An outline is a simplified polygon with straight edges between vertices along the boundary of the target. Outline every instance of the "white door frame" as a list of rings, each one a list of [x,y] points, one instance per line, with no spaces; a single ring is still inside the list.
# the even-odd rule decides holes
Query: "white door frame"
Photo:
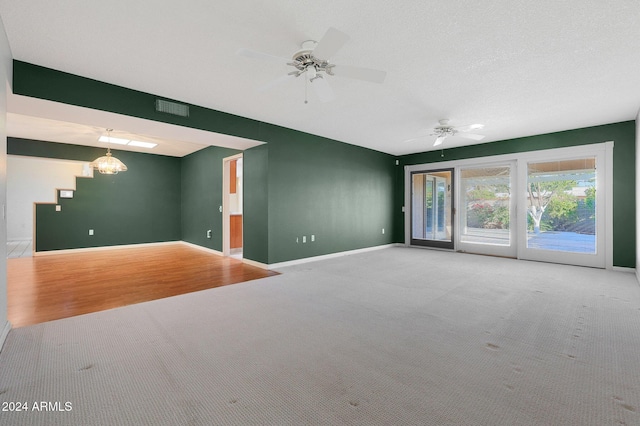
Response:
[[[612,226],[613,205],[612,201],[613,191],[613,142],[603,144],[589,145],[575,149],[552,150],[527,153],[530,154],[522,157],[518,169],[518,180],[524,184],[528,181],[528,162],[550,162],[592,157],[596,157],[596,252],[592,254],[534,249],[527,247],[527,237],[519,238],[518,257],[522,259],[612,269],[613,265],[612,249],[613,245]],[[522,222],[517,233],[521,236],[527,236],[527,212],[522,210],[519,214]],[[527,206],[526,192],[519,195],[518,205]]]
[[[516,186],[512,195],[512,199],[517,199],[515,216],[518,228],[517,247],[517,259],[530,259],[530,252],[522,251],[526,244],[526,211],[523,211],[526,205],[525,195],[520,189],[527,181],[526,177],[527,163],[531,161],[552,161],[557,159],[596,156],[597,166],[599,170],[596,194],[600,193],[597,203],[597,216],[603,227],[603,233],[599,233],[602,244],[598,251],[604,258],[604,265],[598,266],[613,270],[613,155],[614,141],[568,147],[475,158],[405,166],[405,202],[404,206],[405,218],[405,245],[410,247],[411,235],[411,173],[415,171],[434,169],[454,168],[458,174],[461,167],[478,167],[489,166],[493,164],[515,161],[517,170]],[[546,259],[539,259],[545,261],[563,263],[568,260],[553,256]],[[460,207],[460,192],[459,187],[454,204],[457,212]],[[459,243],[459,231],[454,238],[454,251]],[[456,187],[460,184],[459,176],[456,176]]]
[[[435,230],[433,231],[434,235],[430,238],[414,238],[411,234],[409,241],[413,241],[413,245],[435,248],[451,249],[455,245],[454,236],[454,227],[456,226],[455,207],[455,169],[451,168],[441,169],[420,170],[415,174],[422,175],[431,175],[433,179],[433,189],[435,192],[435,186],[439,179],[445,182],[445,202],[444,206],[448,216],[445,220],[445,238],[447,234],[452,236],[448,239],[439,240]],[[449,174],[449,184],[446,183],[446,179],[439,176],[437,174]],[[434,202],[434,211],[437,211],[437,196]],[[410,212],[409,216],[413,224],[413,215],[416,212]],[[410,200],[413,189],[414,188],[410,188]],[[414,185],[412,180],[411,185]],[[413,209],[413,206],[409,209]]]
[[[223,189],[222,212],[222,222],[223,256],[230,256],[230,185],[230,165],[231,161],[239,159],[243,157],[242,153],[223,158]]]

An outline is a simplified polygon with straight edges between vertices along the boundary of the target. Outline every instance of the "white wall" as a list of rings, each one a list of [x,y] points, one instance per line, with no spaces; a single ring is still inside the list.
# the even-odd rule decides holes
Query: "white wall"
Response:
[[[5,31],[3,23],[0,16],[0,202],[2,205],[2,212],[0,212],[0,350],[10,329],[7,314],[7,279],[6,240],[7,242],[5,213],[6,203],[6,111],[6,99],[8,90],[12,80],[12,57],[8,40]]]
[[[89,170],[88,163],[74,161],[28,157],[8,155],[7,161],[7,241],[28,240],[33,239],[33,202],[56,202],[56,189],[75,189],[76,183],[75,177],[86,175]]]

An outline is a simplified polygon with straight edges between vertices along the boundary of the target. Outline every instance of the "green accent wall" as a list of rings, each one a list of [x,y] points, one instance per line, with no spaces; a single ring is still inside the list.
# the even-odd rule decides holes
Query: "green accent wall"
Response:
[[[249,259],[268,264],[391,243],[393,237],[392,204],[395,181],[395,169],[393,157],[377,152],[291,130],[287,132],[276,126],[261,125],[261,138],[271,142],[243,151],[243,184],[244,256]],[[238,152],[220,148],[207,148],[183,158],[182,173],[182,232],[183,240],[222,251],[222,216],[219,211],[222,200],[222,159]],[[206,229],[212,229],[213,240],[206,240]],[[307,236],[307,242],[303,243],[303,236]]]
[[[155,112],[155,101],[157,96],[66,73],[19,61],[14,61],[14,93],[59,102],[267,142],[244,152],[244,258],[269,264],[391,243],[394,235],[393,204],[396,183],[395,157],[375,151],[190,104],[190,117],[181,117]],[[183,158],[184,170],[177,181],[183,193],[179,208],[183,217],[177,222],[184,240],[212,248],[221,247],[221,236],[216,234],[216,218],[212,224],[207,211],[213,206],[216,214],[222,196],[221,191],[205,195],[203,182],[215,178],[218,153],[207,151]],[[207,229],[213,229],[213,241],[202,241]],[[309,241],[312,234],[316,236],[316,242]],[[307,237],[307,243],[301,243],[303,235]]]
[[[401,166],[440,162],[531,151],[600,143],[610,141],[614,141],[613,176],[613,235],[613,258],[614,266],[635,268],[635,218],[636,214],[635,201],[636,197],[635,178],[635,147],[636,133],[634,121],[623,122],[520,138],[456,148],[407,155],[400,157]],[[397,233],[394,238],[398,242],[403,242],[404,216],[400,209],[404,203],[404,174],[402,166],[397,172],[395,220]]]
[[[243,238],[243,257],[265,264],[269,264],[269,179],[268,175],[269,167],[269,144],[264,144],[244,151],[243,156]]]
[[[235,150],[217,147],[208,147],[186,156],[181,159],[181,230],[182,240],[218,251],[222,251],[222,214],[219,208],[223,202],[223,159],[242,152]],[[212,237],[207,239],[207,230],[211,230]]]
[[[269,233],[268,260],[270,264],[296,259],[393,243],[393,199],[395,180],[395,158],[387,154],[350,145],[303,133],[266,125],[261,128],[261,137],[268,142],[268,229]],[[310,242],[311,235],[315,235],[315,242]],[[303,243],[303,236],[307,237],[307,242]]]
[[[35,250],[39,251],[172,241],[180,241],[181,195],[181,162],[179,158],[141,153],[112,150],[113,154],[127,165],[128,171],[113,175],[102,175],[96,172],[93,178],[80,177],[76,179],[76,190],[72,199],[59,199],[60,212],[55,211],[55,204],[40,204],[35,207],[36,233]],[[9,138],[7,146],[9,154],[17,155],[85,161],[89,162],[106,153],[105,149],[66,144]],[[94,228],[94,235],[90,236],[88,230]]]

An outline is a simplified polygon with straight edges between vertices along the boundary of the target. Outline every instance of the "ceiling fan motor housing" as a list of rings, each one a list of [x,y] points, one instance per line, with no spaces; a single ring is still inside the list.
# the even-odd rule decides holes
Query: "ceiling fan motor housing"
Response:
[[[440,136],[449,137],[453,136],[457,133],[455,129],[453,127],[449,126],[442,126],[442,125],[435,128],[434,127],[434,132],[431,134],[435,136]]]
[[[332,68],[335,66],[327,61],[317,58],[312,54],[317,42],[313,40],[308,40],[303,42],[300,49],[292,55],[293,62],[287,64],[294,67],[298,70],[291,73],[299,76],[303,73],[308,71],[310,67],[314,68],[316,72],[323,72],[329,75],[333,75]]]

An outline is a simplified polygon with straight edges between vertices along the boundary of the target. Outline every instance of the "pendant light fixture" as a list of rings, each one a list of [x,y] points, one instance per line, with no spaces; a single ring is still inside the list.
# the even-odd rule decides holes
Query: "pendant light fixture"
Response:
[[[98,158],[88,165],[102,174],[117,174],[118,172],[127,171],[127,166],[115,157],[113,157],[110,151],[110,147],[108,145],[108,150],[106,155]],[[110,144],[111,140],[110,133],[113,129],[106,129],[108,134],[107,140]]]

